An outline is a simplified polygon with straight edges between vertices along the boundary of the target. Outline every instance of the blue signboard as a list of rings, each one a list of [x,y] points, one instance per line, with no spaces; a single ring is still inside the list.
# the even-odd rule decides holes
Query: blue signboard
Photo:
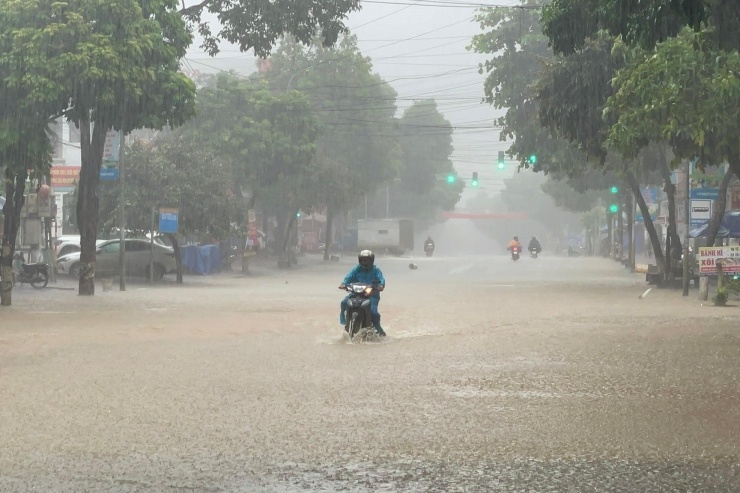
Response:
[[[162,208],[164,209],[160,209],[159,226],[159,233],[178,233],[178,209],[166,209]]]
[[[100,173],[100,181],[117,181],[119,178],[119,172],[118,168],[106,168],[102,167]]]
[[[719,189],[715,188],[695,188],[691,190],[690,199],[718,200],[719,196]]]

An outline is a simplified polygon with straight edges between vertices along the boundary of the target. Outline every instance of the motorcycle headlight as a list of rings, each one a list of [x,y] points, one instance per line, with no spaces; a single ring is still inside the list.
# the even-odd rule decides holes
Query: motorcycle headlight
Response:
[[[362,293],[365,291],[366,287],[365,285],[356,285],[353,287],[353,291],[356,293]]]

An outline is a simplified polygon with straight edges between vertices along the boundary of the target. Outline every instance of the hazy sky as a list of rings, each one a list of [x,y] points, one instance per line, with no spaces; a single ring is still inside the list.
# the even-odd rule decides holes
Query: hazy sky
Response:
[[[401,111],[416,99],[434,98],[445,116],[455,128],[453,161],[461,177],[468,181],[473,171],[479,172],[482,190],[498,190],[502,187],[501,179],[514,171],[512,164],[504,173],[496,169],[497,151],[508,148],[508,143],[499,142],[499,133],[493,126],[493,120],[498,114],[489,106],[481,103],[484,75],[478,74],[478,65],[487,58],[466,50],[473,36],[481,32],[479,25],[472,20],[475,12],[474,4],[519,5],[518,0],[444,0],[446,5],[460,3],[451,7],[422,5],[427,0],[376,0],[363,2],[363,9],[351,15],[347,23],[353,33],[357,35],[361,52],[373,59],[374,69],[398,91],[398,105]],[[251,53],[240,53],[236,47],[222,46],[223,50],[214,60],[194,45],[186,59],[193,69],[209,72],[217,70],[234,70],[239,73],[248,74],[254,71],[256,57]],[[463,201],[478,193],[467,189]]]

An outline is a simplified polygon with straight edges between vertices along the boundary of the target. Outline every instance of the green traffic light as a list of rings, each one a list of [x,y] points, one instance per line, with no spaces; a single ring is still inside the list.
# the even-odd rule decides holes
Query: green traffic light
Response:
[[[532,164],[536,164],[537,160],[537,156],[535,154],[531,154],[529,158],[529,162]]]
[[[610,189],[610,193],[612,194],[616,194],[619,193],[619,188],[616,186],[612,186]]]
[[[610,213],[617,213],[619,210],[619,208],[617,204],[611,204],[609,208]]]
[[[504,170],[505,168],[505,163],[503,162],[498,162],[497,167],[500,170]]]
[[[447,175],[447,182],[448,184],[452,184],[455,183],[456,179],[454,175],[450,174],[451,175]]]

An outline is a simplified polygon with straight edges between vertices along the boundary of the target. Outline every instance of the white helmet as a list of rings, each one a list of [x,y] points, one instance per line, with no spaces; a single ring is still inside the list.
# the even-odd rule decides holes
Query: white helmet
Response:
[[[360,265],[364,268],[371,268],[374,264],[375,256],[373,252],[369,250],[362,250],[358,256],[358,261]]]

